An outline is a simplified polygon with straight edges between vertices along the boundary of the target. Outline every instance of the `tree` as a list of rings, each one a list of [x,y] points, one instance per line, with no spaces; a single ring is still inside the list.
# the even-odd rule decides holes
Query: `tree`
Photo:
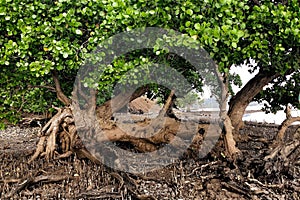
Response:
[[[234,127],[238,130],[241,125],[241,117],[245,109],[251,100],[257,96],[256,100],[261,99],[265,99],[273,105],[272,109],[276,110],[280,108],[273,104],[281,104],[285,105],[288,102],[297,105],[295,96],[287,101],[284,102],[282,98],[274,98],[270,99],[270,95],[275,94],[282,96],[288,92],[293,96],[297,93],[299,80],[297,77],[299,73],[299,25],[297,16],[299,16],[299,2],[295,1],[291,1],[287,3],[267,1],[258,2],[254,1],[251,4],[251,11],[249,14],[247,24],[250,36],[249,40],[251,43],[247,48],[248,52],[258,65],[259,69],[258,74],[245,85],[240,92],[235,95],[231,100],[229,114],[233,122]],[[270,83],[275,82],[283,84],[279,82],[289,79],[289,74],[293,74],[290,79],[295,84],[294,88],[291,84],[286,91],[282,88],[278,88],[278,84],[271,85],[268,90],[263,88]]]
[[[188,93],[185,97],[177,99],[176,103],[177,103],[180,108],[182,108],[187,107],[187,111],[189,112],[191,111],[190,107],[195,103],[202,103],[203,101],[203,99],[200,99],[199,95],[196,93],[192,91]]]
[[[43,112],[47,110],[54,111],[50,104],[57,106],[69,105],[74,80],[78,70],[86,58],[87,53],[93,51],[99,43],[115,34],[141,27],[153,26],[167,28],[179,31],[200,42],[203,47],[215,62],[225,81],[235,82],[229,77],[230,67],[234,65],[246,64],[251,65],[251,59],[258,64],[250,67],[252,72],[259,67],[259,72],[236,94],[230,100],[228,114],[236,134],[242,125],[242,116],[249,103],[253,100],[265,99],[274,105],[274,101],[270,98],[273,91],[282,96],[287,93],[294,97],[299,90],[299,32],[300,28],[299,15],[299,2],[295,0],[287,2],[283,1],[237,1],[225,0],[213,1],[209,0],[199,1],[133,1],[129,0],[123,1],[110,0],[106,1],[67,1],[28,1],[0,2],[0,28],[1,32],[0,41],[2,45],[0,52],[1,94],[5,98],[0,100],[1,119],[7,119],[12,122],[16,122],[18,113],[29,112]],[[105,71],[95,90],[99,98],[91,102],[95,105],[104,104],[96,110],[105,122],[109,119],[113,110],[108,110],[113,87],[127,71],[133,69],[137,66],[153,62],[167,63],[185,76],[192,84],[194,89],[201,91],[202,82],[201,75],[196,73],[192,66],[180,57],[168,52],[158,44],[157,49],[151,50],[141,50],[124,55],[115,60]],[[157,91],[158,85],[149,85],[135,92],[133,96],[118,99],[123,102],[139,96],[148,91]],[[277,104],[290,103],[299,107],[296,98],[280,98]],[[69,109],[57,110],[61,115],[65,112],[65,117],[73,114]],[[286,89],[282,89],[279,84],[281,80],[287,80]],[[58,117],[51,121],[59,126],[63,119]],[[272,90],[263,88],[273,81]],[[290,87],[296,85],[295,92],[289,92]],[[49,155],[53,154],[54,148],[46,150]],[[61,138],[73,137],[75,133],[70,136],[60,134]],[[44,130],[45,132],[51,127],[49,123]],[[138,74],[134,80],[140,80]]]

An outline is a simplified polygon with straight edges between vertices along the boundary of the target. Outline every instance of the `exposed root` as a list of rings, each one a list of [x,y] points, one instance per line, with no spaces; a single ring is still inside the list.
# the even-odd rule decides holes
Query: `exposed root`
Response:
[[[71,112],[67,107],[64,111],[60,112],[51,120],[53,124],[47,123],[48,130],[44,128],[36,149],[29,162],[31,162],[40,156],[45,156],[46,160],[61,158],[65,158],[75,153],[79,155],[78,157],[85,157],[96,163],[100,162],[87,150],[80,139],[77,135],[75,126],[73,120],[69,120],[71,116],[63,114]],[[171,129],[168,127],[159,127],[157,131],[158,132],[150,133],[145,130],[142,135],[140,130],[133,131],[130,135],[119,128],[114,126],[111,127],[113,128],[104,130],[105,135],[99,134],[95,142],[99,143],[108,141],[115,142],[127,142],[133,144],[136,150],[140,152],[149,152],[154,151],[160,147],[156,144],[165,143],[171,143],[174,147],[179,148],[185,143],[182,139],[176,136],[177,129]],[[167,118],[167,123],[162,125],[166,126],[171,125],[177,121]],[[156,130],[157,127],[153,128],[149,130]],[[150,135],[152,137],[146,137]]]
[[[46,140],[46,136],[42,136],[39,141],[37,145],[36,151],[34,153],[31,157],[29,161],[29,163],[30,163],[34,160],[38,158],[40,154],[44,152],[44,143]]]
[[[279,143],[283,141],[284,139],[285,133],[287,129],[291,124],[295,122],[300,121],[300,117],[290,117],[283,121],[279,129],[276,140],[276,143]]]
[[[142,126],[135,124],[124,124],[130,131],[125,131],[119,127],[111,120],[104,122],[98,119],[98,118],[89,106],[88,109],[81,109],[76,100],[70,107],[60,108],[56,108],[58,112],[42,129],[40,140],[37,145],[37,149],[28,162],[31,162],[40,156],[45,156],[46,160],[65,158],[70,156],[75,153],[78,158],[87,158],[96,163],[101,163],[98,156],[108,156],[100,152],[99,154],[97,147],[106,145],[98,145],[110,142],[122,142],[133,146],[134,150],[140,152],[152,152],[158,150],[163,144],[170,144],[176,151],[179,154],[186,150],[189,144],[185,139],[193,140],[194,134],[186,134],[189,136],[184,136],[176,133],[181,132],[187,133],[191,132],[196,133],[195,129],[191,130],[191,127],[196,128],[200,128],[193,122],[180,122],[172,118],[166,117],[166,113],[171,104],[174,91],[172,91],[165,105],[160,112],[157,118],[148,121],[148,125],[146,121]],[[115,160],[120,157],[117,152],[112,149],[107,149]],[[76,113],[76,127],[73,114]],[[77,134],[79,130],[82,135]]]
[[[64,153],[59,155],[59,156],[56,157],[56,159],[61,159],[70,157],[73,153],[72,151],[68,151]]]
[[[58,140],[62,144],[60,148],[63,153],[68,152],[70,149],[70,137],[74,134],[72,134],[60,126],[63,124],[65,126],[69,126],[73,125],[73,120],[69,120],[72,116],[71,110],[68,107],[63,109],[57,108],[56,108],[58,111],[56,115],[42,128],[41,133],[41,137],[37,145],[37,148],[35,152],[29,161],[30,162],[37,158],[41,155],[45,156],[47,160],[54,158],[54,155],[57,154],[57,142]],[[60,130],[63,129],[62,131]]]
[[[280,145],[275,148],[269,155],[264,158],[265,162],[264,167],[264,173],[273,176],[273,174],[276,174],[284,172],[288,174],[293,174],[295,170],[295,166],[299,165],[299,161],[300,157],[300,141],[296,140],[283,145],[283,144]]]
[[[235,193],[243,195],[249,198],[251,198],[251,197],[247,192],[249,191],[245,190],[245,188],[240,186],[233,182],[230,183],[229,181],[229,183],[225,182],[221,182],[222,186],[230,191],[234,192]]]
[[[10,198],[21,191],[33,185],[41,182],[46,183],[59,182],[65,180],[73,179],[74,177],[70,175],[63,175],[59,174],[59,175],[54,174],[48,175],[49,174],[43,175],[38,175],[39,172],[35,172],[37,173],[31,174],[25,178],[17,180],[17,182],[19,182],[18,186],[7,195],[6,198]]]
[[[285,160],[299,145],[300,133],[300,127],[298,128],[294,134],[292,142],[288,143],[284,143],[285,134],[288,127],[293,123],[297,121],[300,121],[300,117],[292,117],[291,113],[291,109],[289,105],[288,104],[285,111],[286,115],[286,118],[279,127],[279,130],[277,134],[276,139],[271,146],[271,150],[268,156],[265,157],[264,160],[274,159],[278,154],[281,158]]]
[[[274,149],[272,151],[269,155],[264,158],[264,160],[271,160],[275,158],[277,156],[281,157],[282,160],[288,160],[288,159],[291,155],[293,153],[297,150],[296,149],[300,147],[300,141],[298,140],[294,140],[294,141],[284,144],[279,145]]]

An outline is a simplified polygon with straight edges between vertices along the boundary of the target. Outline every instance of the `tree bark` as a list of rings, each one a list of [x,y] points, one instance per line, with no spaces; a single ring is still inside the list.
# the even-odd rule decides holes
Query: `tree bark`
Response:
[[[117,95],[117,96],[106,102],[104,104],[99,107],[97,107],[96,111],[98,119],[103,122],[111,119],[113,113],[119,110],[125,106],[128,103],[139,97],[145,93],[147,90],[148,92],[148,87],[146,86],[144,86],[135,91],[127,91],[123,93]],[[113,108],[112,106],[113,104]]]
[[[159,117],[164,117],[165,115],[170,109],[173,103],[173,97],[175,93],[174,90],[171,90],[171,91],[167,100],[159,114]]]
[[[53,70],[55,71],[52,71],[53,78],[55,85],[55,89],[57,94],[57,98],[66,106],[70,105],[71,101],[70,100],[63,92],[61,88],[60,81],[59,82],[57,71]]]
[[[258,74],[256,75],[233,97],[231,99],[229,103],[229,109],[228,114],[232,122],[232,126],[234,127],[234,131],[236,134],[239,130],[239,129],[243,127],[243,123],[242,118],[245,111],[247,107],[252,100],[263,88],[265,86],[269,83],[274,79],[280,76],[280,74],[275,72],[271,73],[272,72],[265,72],[261,70],[260,70]]]
[[[226,110],[227,106],[227,102],[229,94],[229,84],[228,75],[226,72],[223,76],[218,70],[218,67],[216,67],[216,72],[221,89],[221,95],[218,100],[219,100],[220,106],[220,116],[223,121],[224,125],[225,137],[224,142],[226,150],[226,152],[231,159],[235,159],[238,154],[240,154],[240,150],[236,147],[236,143],[233,137],[233,132],[234,128],[232,125],[231,119],[229,117]]]
[[[286,130],[291,124],[297,121],[300,121],[300,117],[292,117],[291,112],[291,108],[288,104],[286,107],[285,113],[286,111],[286,118],[281,124],[279,128],[279,130],[277,134],[275,142],[274,141],[273,146],[275,146],[280,143],[282,143],[284,142],[284,138]]]

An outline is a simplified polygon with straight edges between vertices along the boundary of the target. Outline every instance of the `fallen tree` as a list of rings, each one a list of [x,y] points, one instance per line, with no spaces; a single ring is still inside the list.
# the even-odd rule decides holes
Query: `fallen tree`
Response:
[[[122,129],[112,118],[113,113],[124,107],[127,103],[139,97],[147,91],[147,87],[143,87],[136,91],[131,96],[129,92],[119,94],[99,107],[96,107],[96,91],[91,89],[90,98],[80,90],[80,86],[74,87],[72,103],[68,105],[70,100],[64,101],[66,107],[62,108],[54,108],[58,111],[47,124],[42,128],[39,142],[38,142],[36,151],[31,158],[29,163],[40,156],[44,156],[47,160],[64,158],[75,154],[80,158],[87,158],[96,163],[104,163],[100,158],[106,159],[110,158],[110,166],[116,165],[120,162],[118,152],[108,146],[104,143],[111,142],[125,143],[127,147],[133,146],[133,150],[142,153],[152,152],[160,149],[162,145],[169,145],[176,150],[176,154],[183,155],[187,150],[191,143],[199,143],[201,138],[196,136],[200,129],[207,129],[207,125],[200,125],[191,121],[184,122],[168,117],[167,113],[173,103],[174,89],[170,92],[169,96],[164,105],[155,119],[144,119],[141,124],[124,124],[126,129]],[[78,99],[79,94],[88,100],[84,107],[80,106]],[[60,88],[59,82],[56,82],[57,91],[61,99],[66,99]],[[107,149],[99,150],[98,145]],[[113,101],[115,101],[114,105],[118,106],[111,107]],[[131,130],[128,134],[127,130]],[[105,150],[105,155],[102,154]]]

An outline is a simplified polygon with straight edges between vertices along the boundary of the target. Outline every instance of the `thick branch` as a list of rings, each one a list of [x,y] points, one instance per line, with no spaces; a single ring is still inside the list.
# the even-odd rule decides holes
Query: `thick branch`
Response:
[[[158,119],[160,117],[164,117],[170,107],[171,106],[173,97],[175,93],[174,90],[171,90],[171,91],[167,100],[159,114],[159,115]]]
[[[57,71],[53,70],[55,71],[52,71],[54,81],[55,85],[55,87],[58,99],[65,105],[67,106],[70,105],[71,101],[70,100],[63,92],[61,88],[60,81],[59,82]]]
[[[285,111],[286,115],[286,119],[288,119],[292,117],[291,114],[291,107],[288,105],[287,104]]]
[[[254,77],[230,100],[229,105],[229,109],[228,114],[231,119],[233,127],[234,127],[236,132],[243,126],[242,117],[246,109],[246,108],[252,100],[263,88],[265,86],[271,81],[276,78],[280,76],[280,73],[274,72],[269,72],[267,73],[261,70],[258,74]]]
[[[147,90],[148,92],[148,87],[146,86],[144,87],[142,87],[135,91],[127,91],[116,96],[113,99],[109,100],[99,107],[97,107],[97,112],[96,110],[97,116],[98,118],[103,120],[104,121],[110,120],[114,112],[116,112],[122,108],[128,103],[139,97],[145,93]],[[113,104],[113,108],[112,106]]]

